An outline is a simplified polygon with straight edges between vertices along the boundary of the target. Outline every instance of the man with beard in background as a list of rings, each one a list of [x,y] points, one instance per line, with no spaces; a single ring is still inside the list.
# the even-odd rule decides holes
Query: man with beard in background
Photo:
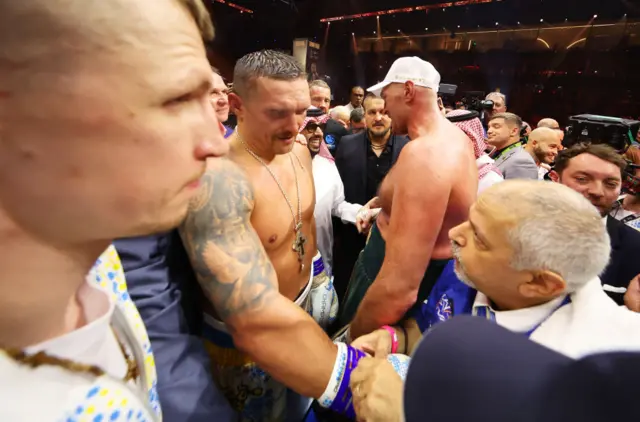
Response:
[[[556,158],[561,147],[561,143],[557,132],[559,131],[545,127],[539,127],[530,133],[527,144],[523,147],[525,151],[529,153],[536,163],[539,169],[538,174],[538,178],[542,180],[551,167]]]
[[[346,203],[343,184],[333,158],[330,154],[324,153],[321,147],[324,141],[323,132],[328,116],[319,109],[312,107],[308,111],[300,131],[307,141],[307,145],[313,159],[313,171],[316,199],[314,214],[316,225],[316,232],[318,249],[321,255],[328,275],[332,276],[333,260],[333,231],[332,216],[341,219],[342,223],[355,225],[357,213],[363,205]]]

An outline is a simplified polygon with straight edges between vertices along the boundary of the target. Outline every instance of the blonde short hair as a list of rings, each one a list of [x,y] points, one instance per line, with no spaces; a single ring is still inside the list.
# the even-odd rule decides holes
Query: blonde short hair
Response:
[[[187,9],[194,19],[204,40],[210,41],[214,38],[215,32],[209,11],[207,9],[202,0],[178,0],[180,4],[181,4]]]

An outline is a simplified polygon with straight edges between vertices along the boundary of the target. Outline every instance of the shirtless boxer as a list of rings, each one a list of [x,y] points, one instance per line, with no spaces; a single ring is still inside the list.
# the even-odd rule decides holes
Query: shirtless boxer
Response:
[[[351,322],[350,333],[351,339],[366,334],[384,325],[394,324],[403,318],[411,307],[425,300],[451,255],[448,231],[467,219],[468,211],[476,196],[478,179],[474,153],[465,134],[442,116],[438,108],[437,97],[440,75],[432,65],[416,57],[404,57],[395,61],[383,82],[371,87],[369,91],[383,96],[396,133],[407,133],[412,140],[402,151],[398,160],[381,185],[378,197],[368,204],[369,208],[382,208],[368,242],[356,263],[345,302],[346,312],[340,318],[344,324]],[[353,320],[347,312],[360,302]]]
[[[230,97],[238,118],[237,132],[230,138],[231,150],[228,161],[212,163],[203,181],[203,192],[193,205],[182,231],[182,236],[201,284],[212,305],[206,309],[204,335],[212,360],[215,379],[233,406],[242,413],[242,420],[283,421],[286,408],[287,418],[301,420],[310,403],[309,399],[287,393],[286,387],[273,379],[270,374],[305,395],[320,397],[329,380],[336,356],[336,348],[312,319],[305,316],[300,307],[316,316],[327,309],[311,309],[312,271],[316,249],[314,213],[315,199],[311,158],[308,148],[294,141],[310,105],[309,88],[303,70],[293,57],[272,50],[248,54],[237,62],[234,74],[234,92]],[[269,374],[262,371],[251,359],[255,359]],[[251,358],[236,350],[234,346],[248,352]]]

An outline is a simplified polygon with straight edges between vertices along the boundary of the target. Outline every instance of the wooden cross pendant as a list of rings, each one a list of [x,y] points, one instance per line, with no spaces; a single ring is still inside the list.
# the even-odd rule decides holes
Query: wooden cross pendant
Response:
[[[304,246],[307,241],[301,230],[302,228],[302,224],[301,222],[296,225],[295,230],[295,234],[296,234],[292,249],[296,252],[298,256],[298,260],[300,264],[300,272],[304,271],[304,266],[303,259],[304,261],[305,251]]]

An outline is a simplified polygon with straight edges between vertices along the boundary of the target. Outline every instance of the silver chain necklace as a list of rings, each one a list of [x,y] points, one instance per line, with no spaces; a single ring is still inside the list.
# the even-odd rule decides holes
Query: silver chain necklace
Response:
[[[292,250],[297,253],[298,259],[300,266],[300,272],[304,271],[304,262],[305,250],[304,246],[307,240],[302,231],[302,223],[301,202],[299,184],[294,162],[292,156],[292,152],[288,153],[291,164],[293,169],[298,200],[297,208],[298,210],[298,215],[296,220],[294,208],[288,196],[281,183],[275,174],[263,160],[256,154],[248,148],[241,135],[236,131],[238,138],[247,152],[257,161],[265,167],[276,183],[284,197],[290,209],[293,218],[294,226],[295,239],[292,246]],[[302,167],[302,164],[297,156],[296,158]]]

